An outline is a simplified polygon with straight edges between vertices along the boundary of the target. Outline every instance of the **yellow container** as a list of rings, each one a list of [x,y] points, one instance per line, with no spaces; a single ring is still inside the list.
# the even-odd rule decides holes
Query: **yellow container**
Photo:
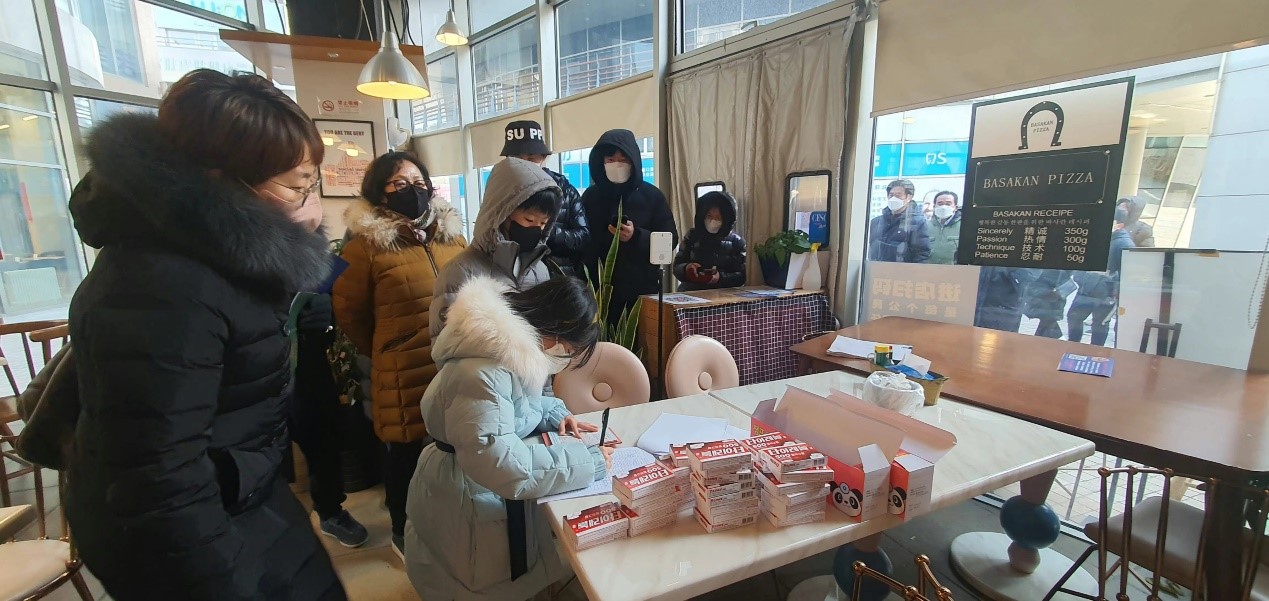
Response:
[[[915,382],[921,386],[923,390],[925,398],[924,406],[931,406],[936,405],[941,394],[941,390],[945,382],[950,379],[947,377],[932,371],[927,373],[934,378],[929,380],[923,379],[907,378],[911,381]]]

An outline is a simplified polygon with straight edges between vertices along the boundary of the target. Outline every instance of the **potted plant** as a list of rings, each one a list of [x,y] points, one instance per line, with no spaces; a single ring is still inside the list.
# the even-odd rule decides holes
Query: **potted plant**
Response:
[[[754,251],[758,257],[763,274],[764,282],[769,286],[776,288],[786,288],[789,265],[789,259],[792,254],[806,253],[811,251],[811,245],[807,233],[800,230],[787,230],[775,234],[762,243],[755,246]]]

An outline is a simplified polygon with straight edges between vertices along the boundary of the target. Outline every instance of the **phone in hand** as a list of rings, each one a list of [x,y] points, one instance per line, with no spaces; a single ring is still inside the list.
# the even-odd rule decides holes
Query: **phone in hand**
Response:
[[[627,216],[621,215],[615,215],[612,219],[610,225],[615,228],[620,229],[622,224],[630,222],[630,220]]]
[[[703,268],[698,270],[698,273],[705,276],[714,276],[717,272],[717,268]]]

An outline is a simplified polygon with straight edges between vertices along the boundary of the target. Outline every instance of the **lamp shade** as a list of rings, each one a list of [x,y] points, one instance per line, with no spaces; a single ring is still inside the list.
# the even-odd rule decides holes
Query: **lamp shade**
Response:
[[[421,73],[402,53],[395,35],[389,31],[385,31],[382,37],[381,48],[364,66],[358,79],[357,90],[365,95],[394,100],[417,100],[430,96],[430,89],[425,74]]]
[[[436,37],[439,42],[449,46],[459,46],[468,44],[468,37],[462,32],[457,24],[454,11],[452,9],[447,12],[447,16],[446,20],[438,30]]]

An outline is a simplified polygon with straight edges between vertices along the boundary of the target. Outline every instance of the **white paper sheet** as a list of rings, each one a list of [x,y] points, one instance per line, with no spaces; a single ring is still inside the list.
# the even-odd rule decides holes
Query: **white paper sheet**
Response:
[[[875,346],[879,344],[889,344],[856,339],[838,335],[826,352],[831,355],[866,358],[875,351]],[[890,344],[892,348],[892,359],[896,362],[902,362],[912,351],[912,346]]]
[[[685,294],[670,294],[668,295],[664,295],[662,300],[668,304],[682,305],[693,304],[702,304],[711,302],[705,299]]]
[[[638,440],[637,447],[655,455],[663,455],[669,452],[670,445],[694,442],[710,442],[729,438],[727,421],[722,418],[714,418],[693,416],[670,413],[662,413],[657,419]]]
[[[655,461],[655,457],[642,449],[635,447],[622,447],[614,450],[612,461],[613,465],[610,476],[594,482],[586,488],[539,498],[536,502],[540,504],[554,501],[596,495],[610,494],[612,485],[611,474],[623,474],[643,466],[649,465]]]

